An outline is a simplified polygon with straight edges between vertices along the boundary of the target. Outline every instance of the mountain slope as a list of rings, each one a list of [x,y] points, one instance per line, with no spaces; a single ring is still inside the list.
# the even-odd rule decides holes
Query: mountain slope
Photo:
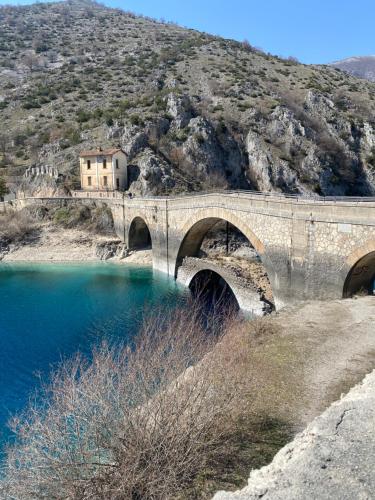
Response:
[[[375,193],[375,85],[326,66],[308,66],[274,57],[254,49],[248,44],[220,38],[170,24],[161,23],[86,1],[71,1],[49,4],[0,8],[0,169],[18,186],[20,177],[30,165],[57,167],[66,186],[77,186],[78,151],[96,146],[122,146],[130,156],[131,192],[156,194],[223,187],[331,195],[367,195]],[[22,181],[21,189],[30,189],[30,179]],[[34,188],[42,189],[38,179],[33,184]]]
[[[364,78],[373,82],[375,82],[375,56],[365,56],[361,57],[355,57],[349,58],[339,61],[332,63],[331,66],[338,68],[349,73],[354,76],[361,78]]]

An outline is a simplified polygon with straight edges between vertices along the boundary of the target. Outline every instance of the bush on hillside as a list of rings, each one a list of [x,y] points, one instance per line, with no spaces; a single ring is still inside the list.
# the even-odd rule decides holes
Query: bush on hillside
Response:
[[[0,176],[0,199],[6,195],[9,191],[7,186],[5,178]]]
[[[111,210],[106,206],[102,206],[93,208],[83,205],[78,205],[74,206],[68,206],[57,209],[52,214],[53,222],[65,228],[80,228],[99,233],[112,233],[114,226],[113,218]]]

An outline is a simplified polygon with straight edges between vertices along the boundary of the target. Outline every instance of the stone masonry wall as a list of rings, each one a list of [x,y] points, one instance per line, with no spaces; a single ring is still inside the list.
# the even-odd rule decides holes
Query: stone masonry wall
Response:
[[[189,195],[172,198],[131,198],[121,193],[87,193],[75,192],[72,198],[19,200],[19,204],[52,202],[61,203],[104,203],[111,207],[114,216],[116,233],[127,244],[130,226],[135,217],[141,217],[149,228],[152,240],[154,268],[176,277],[183,250],[187,243],[192,247],[189,236],[194,228],[198,246],[208,227],[221,219],[227,220],[239,229],[249,240],[261,258],[269,276],[277,309],[299,300],[314,299],[341,298],[346,278],[352,267],[361,257],[375,250],[375,201],[359,201],[307,200],[242,192]],[[202,224],[202,219],[208,223]]]
[[[180,283],[188,287],[197,273],[203,270],[210,270],[215,272],[223,278],[232,290],[237,300],[239,306],[242,311],[253,316],[263,316],[267,311],[266,305],[261,299],[259,292],[252,282],[241,276],[236,275],[232,270],[226,267],[221,267],[212,262],[207,259],[203,259],[187,257],[184,260],[178,271],[177,280]]]

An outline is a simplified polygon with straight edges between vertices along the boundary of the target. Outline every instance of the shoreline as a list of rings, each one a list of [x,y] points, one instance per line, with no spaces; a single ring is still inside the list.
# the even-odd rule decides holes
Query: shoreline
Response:
[[[152,250],[141,251],[133,251],[129,256],[121,258],[115,257],[106,259],[94,258],[88,258],[82,255],[82,258],[67,259],[56,257],[58,258],[51,257],[47,259],[35,258],[19,258],[12,256],[13,252],[7,254],[4,258],[0,260],[0,265],[5,264],[73,264],[71,265],[90,264],[94,265],[101,264],[107,264],[119,266],[152,267]]]
[[[18,265],[16,264],[25,265],[40,265],[45,264],[68,265],[79,265],[83,264],[88,265],[96,265],[101,264],[105,265],[126,266],[143,267],[152,268],[152,263],[140,262],[129,261],[125,258],[121,260],[115,258],[113,259],[103,260],[99,259],[95,260],[88,260],[84,259],[78,260],[34,260],[6,259],[0,260],[0,265]]]
[[[53,263],[67,264],[72,263],[109,263],[120,265],[152,266],[152,249],[132,251],[128,252],[123,242],[114,234],[105,235],[92,233],[78,229],[60,229],[47,224],[40,228],[40,232],[34,239],[20,243],[11,243],[0,255],[0,263],[38,263],[42,264]]]

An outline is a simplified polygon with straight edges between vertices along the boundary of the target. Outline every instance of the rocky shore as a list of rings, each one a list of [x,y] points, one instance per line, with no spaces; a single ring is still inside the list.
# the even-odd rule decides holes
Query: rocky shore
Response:
[[[135,252],[129,252],[121,241],[112,235],[103,235],[82,231],[82,229],[67,229],[59,228],[50,224],[43,224],[35,236],[30,241],[5,245],[0,248],[0,261],[7,262],[92,262],[108,261],[112,263],[146,265],[152,265],[152,250],[147,250]]]

